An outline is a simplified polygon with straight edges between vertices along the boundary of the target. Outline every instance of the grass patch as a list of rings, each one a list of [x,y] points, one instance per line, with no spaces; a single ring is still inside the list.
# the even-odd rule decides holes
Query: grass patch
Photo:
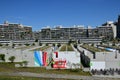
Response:
[[[71,45],[67,45],[67,50],[70,51],[74,51]]]
[[[112,46],[108,45],[110,46],[104,45],[100,45],[103,47],[107,48],[111,48],[115,49],[120,50],[120,47],[116,46]]]
[[[21,50],[33,48],[35,46],[21,46],[23,47],[19,46],[21,47],[17,47],[13,49],[23,49]]]
[[[60,50],[61,51],[66,51],[66,45],[63,45]]]
[[[49,46],[42,46],[44,47],[34,49],[31,51],[38,50],[42,51],[47,49],[51,47]]]
[[[62,46],[60,50],[61,51],[74,51],[71,45],[68,45],[66,44]]]
[[[84,45],[80,46],[92,52],[110,52],[104,49],[100,49],[86,44]]]
[[[39,73],[44,73],[49,74],[47,73],[52,74],[50,73],[59,74],[68,74],[77,75],[81,75],[90,76],[90,73],[89,72],[85,72],[80,69],[75,70],[77,69],[74,70],[72,69],[73,70],[69,69],[61,69],[63,70],[56,69],[52,69],[48,70],[44,67],[18,67],[20,68],[14,67],[15,63],[0,63],[0,72],[26,72]]]
[[[42,78],[32,77],[28,77],[16,76],[0,76],[0,80],[73,80],[71,79],[65,79],[53,78]]]

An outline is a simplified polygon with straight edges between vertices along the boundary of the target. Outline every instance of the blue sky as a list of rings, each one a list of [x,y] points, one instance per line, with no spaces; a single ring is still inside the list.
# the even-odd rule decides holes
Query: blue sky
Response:
[[[32,26],[33,30],[33,31],[38,30],[40,30],[42,27],[49,26],[53,27],[57,25],[61,25],[65,27],[70,27],[74,25],[83,25],[87,26],[89,25],[93,27],[95,27],[107,21],[116,21],[120,12],[120,0],[0,0],[0,24],[2,24],[6,19],[8,22],[15,23],[20,23],[24,25],[27,25]]]

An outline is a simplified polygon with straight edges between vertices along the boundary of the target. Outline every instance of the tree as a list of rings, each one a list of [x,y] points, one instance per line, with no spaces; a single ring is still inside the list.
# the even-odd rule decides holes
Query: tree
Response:
[[[15,56],[11,56],[10,58],[9,56],[9,60],[11,61],[12,64],[14,62],[15,58]]]
[[[22,62],[24,67],[27,67],[28,63],[28,61],[24,61]]]
[[[0,54],[0,60],[5,61],[5,54]]]

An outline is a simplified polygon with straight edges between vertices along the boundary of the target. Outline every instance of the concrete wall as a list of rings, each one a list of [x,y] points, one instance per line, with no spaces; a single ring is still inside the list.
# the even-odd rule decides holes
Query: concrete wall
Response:
[[[35,67],[34,58],[34,51],[29,51],[35,49],[35,48],[39,48],[42,46],[34,46],[36,47],[32,47],[29,49],[25,48],[27,49],[22,49],[8,48],[0,48],[0,54],[5,54],[5,62],[10,62],[8,59],[10,58],[8,57],[15,56],[15,58],[14,62],[17,62],[28,61],[28,65],[26,66],[31,67]],[[52,51],[52,49],[50,48],[45,51],[48,52],[48,57]]]
[[[120,68],[120,53],[118,51],[112,52],[96,52],[95,55],[95,60],[93,57],[93,53],[83,48],[78,46],[78,47],[82,52],[84,50],[86,56],[88,56],[90,58],[91,62],[96,62],[97,64],[97,61],[99,65],[99,62],[105,62],[105,67],[101,68],[103,69],[103,68],[107,69],[112,68],[117,69],[115,68]],[[96,66],[96,70],[97,68],[99,66]],[[117,58],[116,59],[116,57],[117,57]],[[104,66],[104,65],[103,64],[103,66]]]
[[[89,57],[90,58],[94,57],[93,56],[92,52],[89,51],[79,46],[78,45],[78,49],[82,52],[84,51],[85,55]]]
[[[75,68],[75,66],[72,64],[80,64],[80,58],[80,54],[75,52],[76,51],[63,51],[65,52],[62,51],[58,52],[58,58],[55,57],[55,54],[53,54],[53,59],[64,60],[68,61],[66,63],[66,67],[69,68]],[[80,65],[76,67],[78,67],[80,68],[80,66]]]
[[[106,64],[106,69],[114,68],[115,70],[116,68],[120,69],[120,60],[116,61],[106,61],[105,66]]]

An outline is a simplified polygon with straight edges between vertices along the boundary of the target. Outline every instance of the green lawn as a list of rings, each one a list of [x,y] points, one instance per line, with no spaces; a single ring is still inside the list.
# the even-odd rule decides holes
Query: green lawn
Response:
[[[80,75],[84,75],[88,76],[86,75],[90,76],[90,73],[89,72],[85,72],[79,69],[75,70],[65,69],[60,70],[58,69],[52,69],[48,70],[44,67],[30,67],[26,68],[20,67],[18,68],[14,67],[14,64],[16,63],[0,63],[0,72],[27,72],[40,73],[47,73],[52,74],[50,73],[61,74],[69,74]]]

